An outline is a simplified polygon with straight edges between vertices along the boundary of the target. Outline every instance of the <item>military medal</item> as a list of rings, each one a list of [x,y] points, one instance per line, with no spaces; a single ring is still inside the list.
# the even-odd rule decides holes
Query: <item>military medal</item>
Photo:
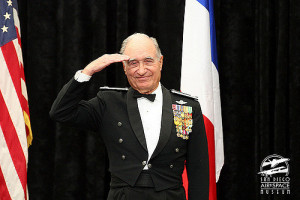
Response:
[[[193,122],[192,117],[192,107],[190,106],[186,106],[174,104],[172,104],[172,106],[174,117],[174,123],[176,127],[177,137],[179,137],[185,140],[187,140],[189,139],[189,135],[192,131],[192,126]]]

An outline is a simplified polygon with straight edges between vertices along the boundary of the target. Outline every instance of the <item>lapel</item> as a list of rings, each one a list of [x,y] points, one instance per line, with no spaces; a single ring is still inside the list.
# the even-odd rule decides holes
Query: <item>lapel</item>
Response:
[[[169,91],[162,85],[161,84],[162,89],[163,99],[162,113],[161,126],[160,135],[158,143],[151,157],[151,159],[158,155],[164,147],[168,141],[171,134],[171,132],[173,121],[172,102],[171,95]]]
[[[140,115],[138,108],[137,102],[136,98],[133,97],[133,92],[134,92],[133,88],[129,88],[127,95],[127,107],[129,120],[132,128],[138,140],[145,150],[147,151],[147,148],[145,136],[144,132]]]

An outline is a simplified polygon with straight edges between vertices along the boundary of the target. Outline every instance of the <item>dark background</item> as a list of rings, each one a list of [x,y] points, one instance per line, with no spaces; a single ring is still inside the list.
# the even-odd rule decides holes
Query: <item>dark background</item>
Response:
[[[109,176],[107,172],[107,160],[105,150],[98,135],[58,124],[50,120],[48,115],[51,105],[60,89],[74,74],[77,70],[81,69],[91,61],[105,53],[114,53],[119,51],[121,41],[134,32],[144,32],[157,38],[164,55],[164,67],[162,73],[162,83],[168,88],[179,89],[184,8],[185,0],[166,0],[162,1],[144,0],[91,0],[87,1],[73,0],[63,1],[59,0],[53,1],[19,0],[19,10],[21,25],[24,63],[30,108],[32,128],[34,136],[33,144],[29,149],[28,182],[30,199],[56,199],[68,200],[75,199],[105,199],[108,190]],[[300,0],[216,0],[214,6],[215,12],[224,138],[225,162],[217,188],[218,200],[285,199],[300,199],[300,157],[300,116],[300,56],[299,51],[300,27]],[[259,168],[262,161],[266,156],[275,153],[290,159],[291,195],[260,195]],[[116,64],[95,75],[86,94],[86,99],[94,96],[101,85],[124,87],[128,85],[120,64]]]

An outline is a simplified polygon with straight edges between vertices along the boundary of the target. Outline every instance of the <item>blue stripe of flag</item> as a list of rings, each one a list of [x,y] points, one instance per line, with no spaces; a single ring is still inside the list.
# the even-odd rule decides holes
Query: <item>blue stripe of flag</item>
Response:
[[[209,11],[210,19],[210,29],[211,47],[211,51],[212,61],[218,70],[217,52],[216,43],[216,39],[215,24],[214,13],[213,4],[213,0],[196,0]]]

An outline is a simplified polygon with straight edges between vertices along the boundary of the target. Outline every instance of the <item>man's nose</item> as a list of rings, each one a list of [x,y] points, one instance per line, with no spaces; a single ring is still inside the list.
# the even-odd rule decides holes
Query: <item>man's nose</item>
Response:
[[[146,68],[143,61],[140,61],[138,71],[139,74],[142,75],[146,73]]]

